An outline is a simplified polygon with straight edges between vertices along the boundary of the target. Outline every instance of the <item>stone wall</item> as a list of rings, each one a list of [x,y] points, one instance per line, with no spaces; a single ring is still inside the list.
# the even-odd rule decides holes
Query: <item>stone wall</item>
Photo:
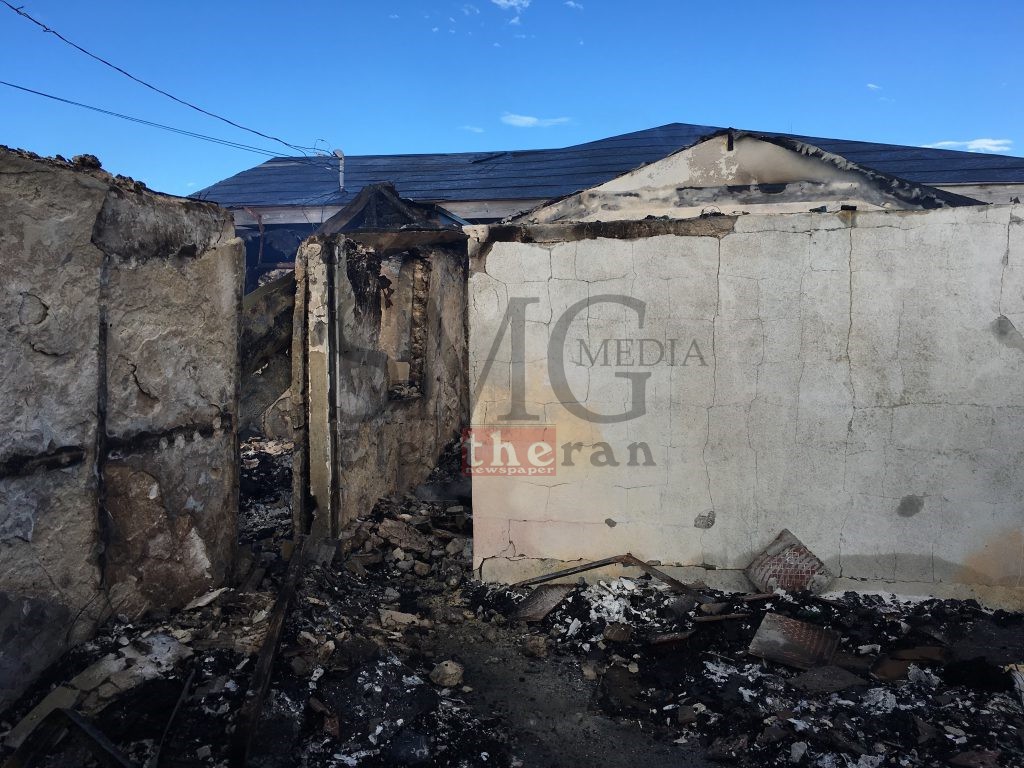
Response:
[[[298,520],[298,528],[335,536],[344,522],[371,511],[378,498],[414,487],[426,479],[445,445],[458,435],[468,413],[465,316],[466,296],[466,244],[430,246],[428,232],[425,243],[414,248],[378,250],[342,235],[317,235],[304,243],[297,256],[296,343],[293,348],[295,408],[292,422],[300,427],[298,465],[307,466],[305,486],[297,489],[296,509],[303,506],[303,495],[315,509],[310,519]]]
[[[507,580],[624,552],[682,567],[683,574],[744,587],[740,570],[785,527],[796,533],[840,577],[839,586],[975,596],[999,604],[1024,604],[1024,208],[992,206],[916,212],[854,212],[478,228],[469,284],[470,369],[474,422],[480,440],[500,429],[508,440],[524,425],[553,446],[555,474],[529,477],[475,475],[473,483],[476,565],[485,579]],[[515,314],[526,312],[517,343]]]
[[[236,422],[238,375],[237,324],[243,266],[242,251],[229,215],[215,206],[156,195],[131,180],[112,177],[87,160],[73,165],[0,149],[0,323],[6,332],[0,348],[0,392],[6,405],[0,447],[0,710],[41,670],[113,612],[136,616],[152,607],[173,608],[225,578],[234,552],[237,501]]]

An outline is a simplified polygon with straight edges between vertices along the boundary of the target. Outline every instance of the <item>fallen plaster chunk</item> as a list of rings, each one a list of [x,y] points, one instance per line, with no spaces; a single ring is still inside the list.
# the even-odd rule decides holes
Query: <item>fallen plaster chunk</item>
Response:
[[[387,609],[379,609],[379,613],[381,626],[387,629],[399,629],[407,627],[419,627],[428,628],[432,627],[432,622],[427,619],[423,619],[413,614]]]
[[[223,587],[207,593],[196,598],[187,604],[183,610],[188,611],[197,609],[208,605],[215,601],[219,596],[230,589],[229,587]]]
[[[461,665],[451,660],[447,660],[437,664],[430,674],[430,680],[437,685],[444,688],[451,688],[461,684],[463,679],[464,669]]]
[[[40,722],[56,709],[74,707],[81,696],[81,691],[67,686],[59,686],[52,691],[15,726],[7,735],[5,741],[6,746],[16,748],[20,746]]]
[[[410,525],[401,521],[392,519],[385,519],[378,527],[378,535],[403,550],[424,553],[430,552],[433,548],[429,539]]]
[[[754,559],[744,572],[760,591],[767,592],[782,589],[788,592],[794,592],[807,590],[819,594],[828,586],[833,577],[822,561],[818,558],[799,540],[788,529],[784,529],[774,541]]]
[[[137,641],[136,646],[128,645],[94,663],[65,684],[54,689],[7,734],[4,744],[13,748],[20,746],[42,720],[56,709],[69,709],[78,706],[84,714],[92,715],[106,707],[114,698],[148,680],[155,679],[192,655],[192,650],[169,635],[161,633]]]

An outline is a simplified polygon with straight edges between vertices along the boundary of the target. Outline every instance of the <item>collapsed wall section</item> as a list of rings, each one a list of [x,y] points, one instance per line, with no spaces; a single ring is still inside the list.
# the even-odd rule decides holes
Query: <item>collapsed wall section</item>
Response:
[[[473,479],[476,566],[485,580],[514,580],[572,562],[626,553],[692,569],[692,575],[744,586],[740,570],[784,528],[792,531],[850,586],[979,597],[990,602],[1020,606],[1024,600],[1024,226],[1020,207],[966,207],[931,211],[747,216],[668,222],[653,220],[584,225],[498,226],[482,230],[469,279],[470,367],[474,430],[484,464]],[[496,432],[536,474],[508,474],[509,450],[498,456],[490,442]],[[535,442],[552,448],[535,450],[532,464],[526,451]]]
[[[238,375],[237,322],[243,261],[229,215],[214,206],[156,195],[130,180],[111,177],[93,164],[77,166],[5,150],[0,153],[0,256],[3,273],[0,320],[5,330],[0,387],[7,405],[8,425],[0,438],[0,708],[6,705],[36,674],[113,612],[136,616],[153,607],[172,608],[226,578],[233,555],[237,503],[236,422]]]

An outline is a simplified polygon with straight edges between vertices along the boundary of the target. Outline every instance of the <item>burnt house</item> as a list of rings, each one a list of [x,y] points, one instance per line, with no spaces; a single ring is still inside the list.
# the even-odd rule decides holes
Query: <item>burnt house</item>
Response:
[[[712,126],[675,123],[558,149],[457,153],[295,157],[274,158],[195,193],[192,197],[217,203],[233,212],[238,235],[245,241],[247,256],[247,291],[255,288],[260,274],[290,265],[302,240],[355,199],[362,189],[373,183],[391,182],[402,197],[440,205],[470,223],[486,224],[524,213],[542,204],[599,185],[629,171],[660,160],[724,129]],[[1006,204],[1019,197],[1024,187],[1024,158],[830,138],[769,134],[811,146],[873,171],[985,202]]]

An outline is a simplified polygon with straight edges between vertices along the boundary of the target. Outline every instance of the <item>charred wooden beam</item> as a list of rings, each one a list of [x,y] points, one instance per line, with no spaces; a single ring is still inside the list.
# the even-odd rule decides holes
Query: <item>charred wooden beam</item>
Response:
[[[249,755],[272,678],[273,670],[284,624],[295,595],[298,582],[303,572],[308,555],[310,538],[306,537],[301,539],[293,554],[284,581],[269,618],[267,632],[256,663],[246,696],[235,722],[235,728],[229,753],[229,765],[233,768],[244,768],[248,763]]]
[[[277,354],[289,348],[292,340],[292,328],[295,298],[296,280],[294,273],[290,273],[246,295],[243,299],[239,333],[239,345],[242,373],[247,375],[259,370]]]

